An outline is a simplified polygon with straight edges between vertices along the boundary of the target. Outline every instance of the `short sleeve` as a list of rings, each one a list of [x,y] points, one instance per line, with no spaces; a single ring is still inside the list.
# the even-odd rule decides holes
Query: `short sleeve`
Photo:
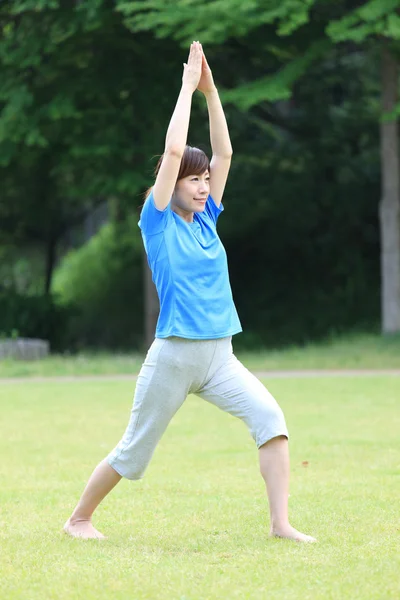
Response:
[[[207,215],[211,218],[214,223],[216,223],[219,216],[224,209],[222,202],[219,207],[216,205],[211,195],[209,195],[205,206],[205,211]]]
[[[168,222],[171,217],[171,210],[169,205],[163,210],[159,210],[156,206],[154,200],[153,193],[152,190],[145,202],[140,215],[139,226],[145,235],[151,235],[161,233],[167,226]]]

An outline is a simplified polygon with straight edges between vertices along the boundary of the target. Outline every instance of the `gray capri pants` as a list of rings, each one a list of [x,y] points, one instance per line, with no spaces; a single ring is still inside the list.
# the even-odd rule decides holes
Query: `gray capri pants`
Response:
[[[149,350],[138,377],[130,420],[123,437],[107,458],[108,462],[113,469],[123,477],[133,480],[142,478],[156,447],[172,418],[190,393],[194,394],[236,417],[240,418],[247,426],[258,448],[276,436],[289,436],[282,411],[273,397],[259,380],[244,367],[233,354],[231,337],[211,340],[192,340],[174,337],[164,339],[156,338]]]

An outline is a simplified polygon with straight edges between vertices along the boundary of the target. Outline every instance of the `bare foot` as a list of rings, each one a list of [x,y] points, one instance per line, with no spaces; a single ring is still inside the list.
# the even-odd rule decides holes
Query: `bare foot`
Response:
[[[314,543],[318,541],[313,537],[302,533],[298,531],[294,528],[289,525],[284,528],[280,528],[272,529],[270,533],[271,537],[283,538],[288,539],[299,542]]]
[[[83,520],[72,522],[68,519],[63,528],[64,532],[69,535],[76,538],[89,539],[106,539],[104,535],[94,528],[90,520]]]

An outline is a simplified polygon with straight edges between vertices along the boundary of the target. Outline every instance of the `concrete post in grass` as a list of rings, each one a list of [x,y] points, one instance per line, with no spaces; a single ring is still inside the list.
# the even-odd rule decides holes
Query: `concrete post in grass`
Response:
[[[0,340],[0,361],[9,358],[24,360],[37,360],[45,358],[49,355],[50,345],[48,341],[39,339],[34,339],[18,338],[16,339],[12,339]]]

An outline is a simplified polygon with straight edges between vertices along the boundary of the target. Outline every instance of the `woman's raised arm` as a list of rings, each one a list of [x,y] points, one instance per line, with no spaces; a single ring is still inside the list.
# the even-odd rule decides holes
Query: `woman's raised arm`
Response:
[[[232,148],[227,124],[224,112],[219,96],[218,91],[214,83],[212,73],[203,51],[202,56],[202,71],[200,80],[197,88],[204,94],[206,98],[209,116],[210,132],[210,138],[212,150],[212,157],[210,165],[210,193],[218,207],[221,203],[230,167],[233,152]]]
[[[159,210],[164,210],[169,204],[177,179],[182,158],[186,144],[190,117],[192,96],[197,87],[201,76],[202,60],[202,50],[199,42],[192,42],[190,49],[188,63],[184,65],[181,90],[168,129],[166,137],[165,148],[161,165],[153,188],[153,195],[156,206]]]

